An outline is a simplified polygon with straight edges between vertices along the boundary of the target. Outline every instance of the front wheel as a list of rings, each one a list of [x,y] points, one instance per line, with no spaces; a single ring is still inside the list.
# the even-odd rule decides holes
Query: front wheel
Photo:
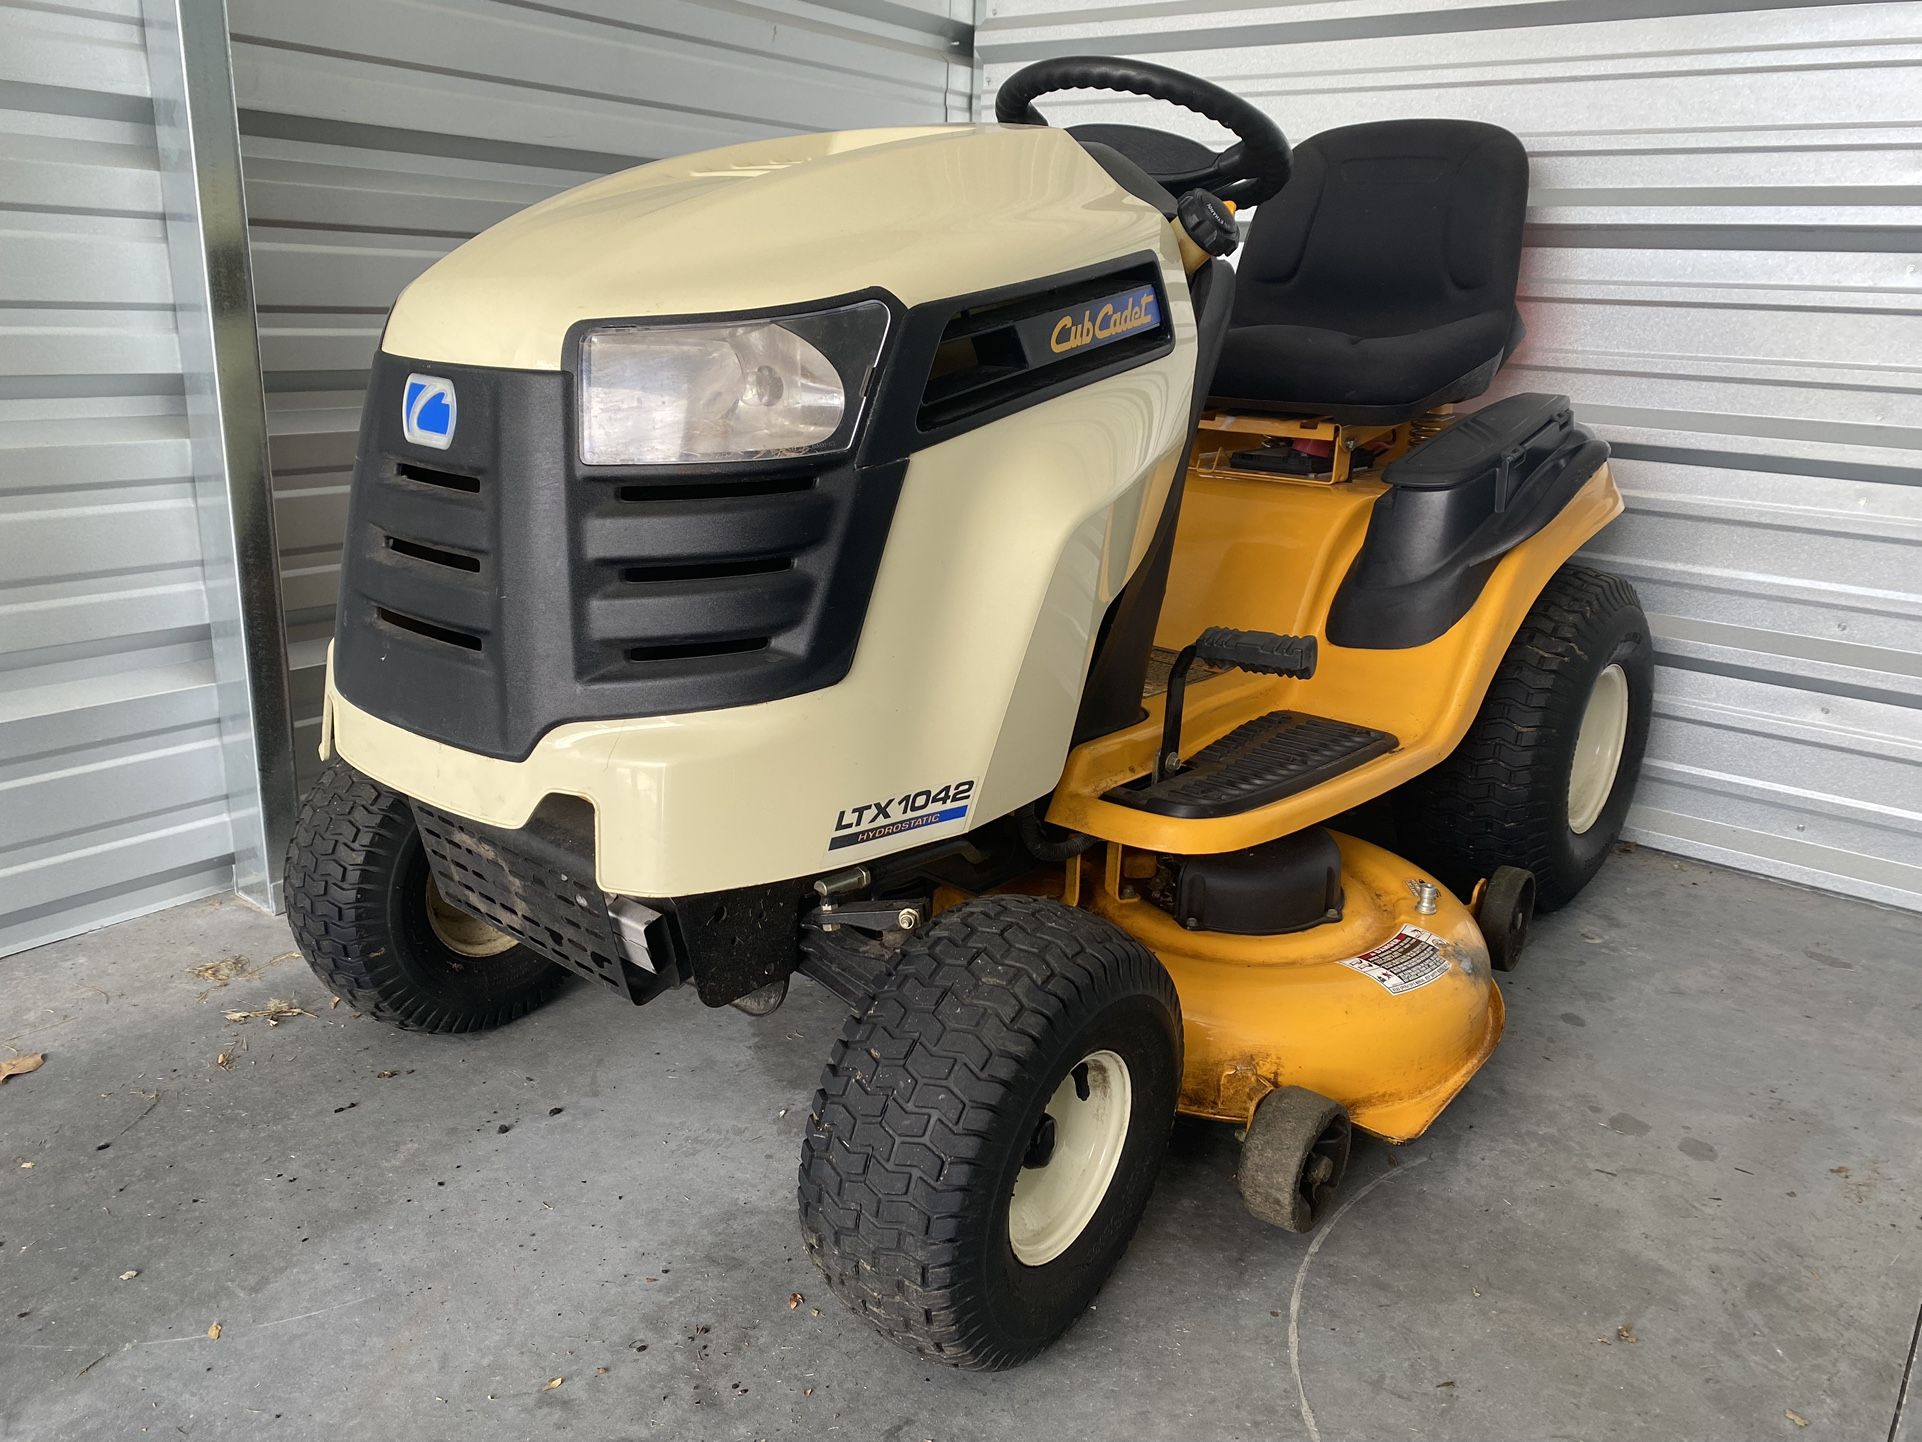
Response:
[[[328,765],[302,803],[288,857],[285,888],[288,917],[298,947],[320,980],[355,1009],[402,1029],[435,1032],[466,1032],[490,1029],[520,1017],[555,994],[567,973],[512,938],[457,909],[440,896],[408,800],[337,760]]]
[[[1139,942],[1089,912],[1034,897],[998,896],[964,902],[904,947],[866,1013],[850,1021],[822,1076],[804,1141],[799,1191],[806,1245],[835,1292],[883,1334],[916,1352],[958,1366],[992,1371],[1016,1365],[1040,1352],[1081,1314],[1115,1266],[1137,1226],[1166,1149],[1181,1073],[1181,1021],[1174,986],[1156,958]]]
[[[1397,827],[1404,850],[1464,896],[1503,865],[1534,873],[1539,910],[1552,911],[1572,900],[1598,871],[1621,832],[1646,748],[1651,708],[1653,654],[1648,622],[1629,583],[1616,575],[1565,565],[1545,586],[1498,666],[1478,715],[1460,745],[1445,761],[1392,793]]]

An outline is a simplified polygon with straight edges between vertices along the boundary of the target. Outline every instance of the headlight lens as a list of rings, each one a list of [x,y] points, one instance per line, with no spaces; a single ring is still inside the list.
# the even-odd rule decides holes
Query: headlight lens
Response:
[[[747,460],[844,450],[850,444],[888,324],[888,308],[877,300],[809,314],[721,323],[610,326],[588,332],[581,347],[580,449],[582,462],[593,465],[656,465]]]

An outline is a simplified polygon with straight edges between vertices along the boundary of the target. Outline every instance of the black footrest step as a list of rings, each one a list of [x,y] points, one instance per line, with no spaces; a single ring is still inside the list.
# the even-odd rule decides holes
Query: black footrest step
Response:
[[[1154,813],[1186,819],[1201,819],[1241,813],[1308,789],[1397,747],[1397,738],[1385,732],[1300,712],[1278,711],[1248,721],[1186,760],[1181,769],[1153,784],[1147,778],[1109,790],[1103,799]]]

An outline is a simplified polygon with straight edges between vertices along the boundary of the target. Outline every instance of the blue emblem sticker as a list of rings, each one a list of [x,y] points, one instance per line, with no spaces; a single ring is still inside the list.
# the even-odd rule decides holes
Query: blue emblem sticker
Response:
[[[457,421],[457,403],[453,382],[444,378],[416,373],[409,375],[405,383],[403,409],[403,433],[407,442],[444,451],[451,445]]]

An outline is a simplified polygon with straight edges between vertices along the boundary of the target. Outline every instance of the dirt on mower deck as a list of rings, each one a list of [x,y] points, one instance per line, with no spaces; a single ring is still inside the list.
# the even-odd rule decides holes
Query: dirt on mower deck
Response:
[[[1524,968],[1507,981],[1509,1035],[1487,1069],[1423,1140],[1397,1151],[1364,1143],[1334,1224],[1306,1239],[1266,1230],[1241,1211],[1226,1131],[1185,1126],[1133,1249],[1091,1313],[1035,1365],[1000,1377],[955,1374],[901,1354],[841,1310],[803,1254],[793,1208],[798,1144],[816,1073],[842,1021],[831,998],[803,982],[782,1011],[758,1021],[677,994],[638,1012],[581,984],[537,1016],[478,1040],[410,1037],[336,1007],[295,956],[284,924],[236,902],[195,904],[0,962],[0,1058],[44,1056],[0,1086],[0,1438],[634,1437],[1211,1438],[1836,1437],[1922,1442],[1922,1399],[1894,1418],[1922,1295],[1922,919],[1646,853],[1618,856],[1574,909],[1542,921]]]

